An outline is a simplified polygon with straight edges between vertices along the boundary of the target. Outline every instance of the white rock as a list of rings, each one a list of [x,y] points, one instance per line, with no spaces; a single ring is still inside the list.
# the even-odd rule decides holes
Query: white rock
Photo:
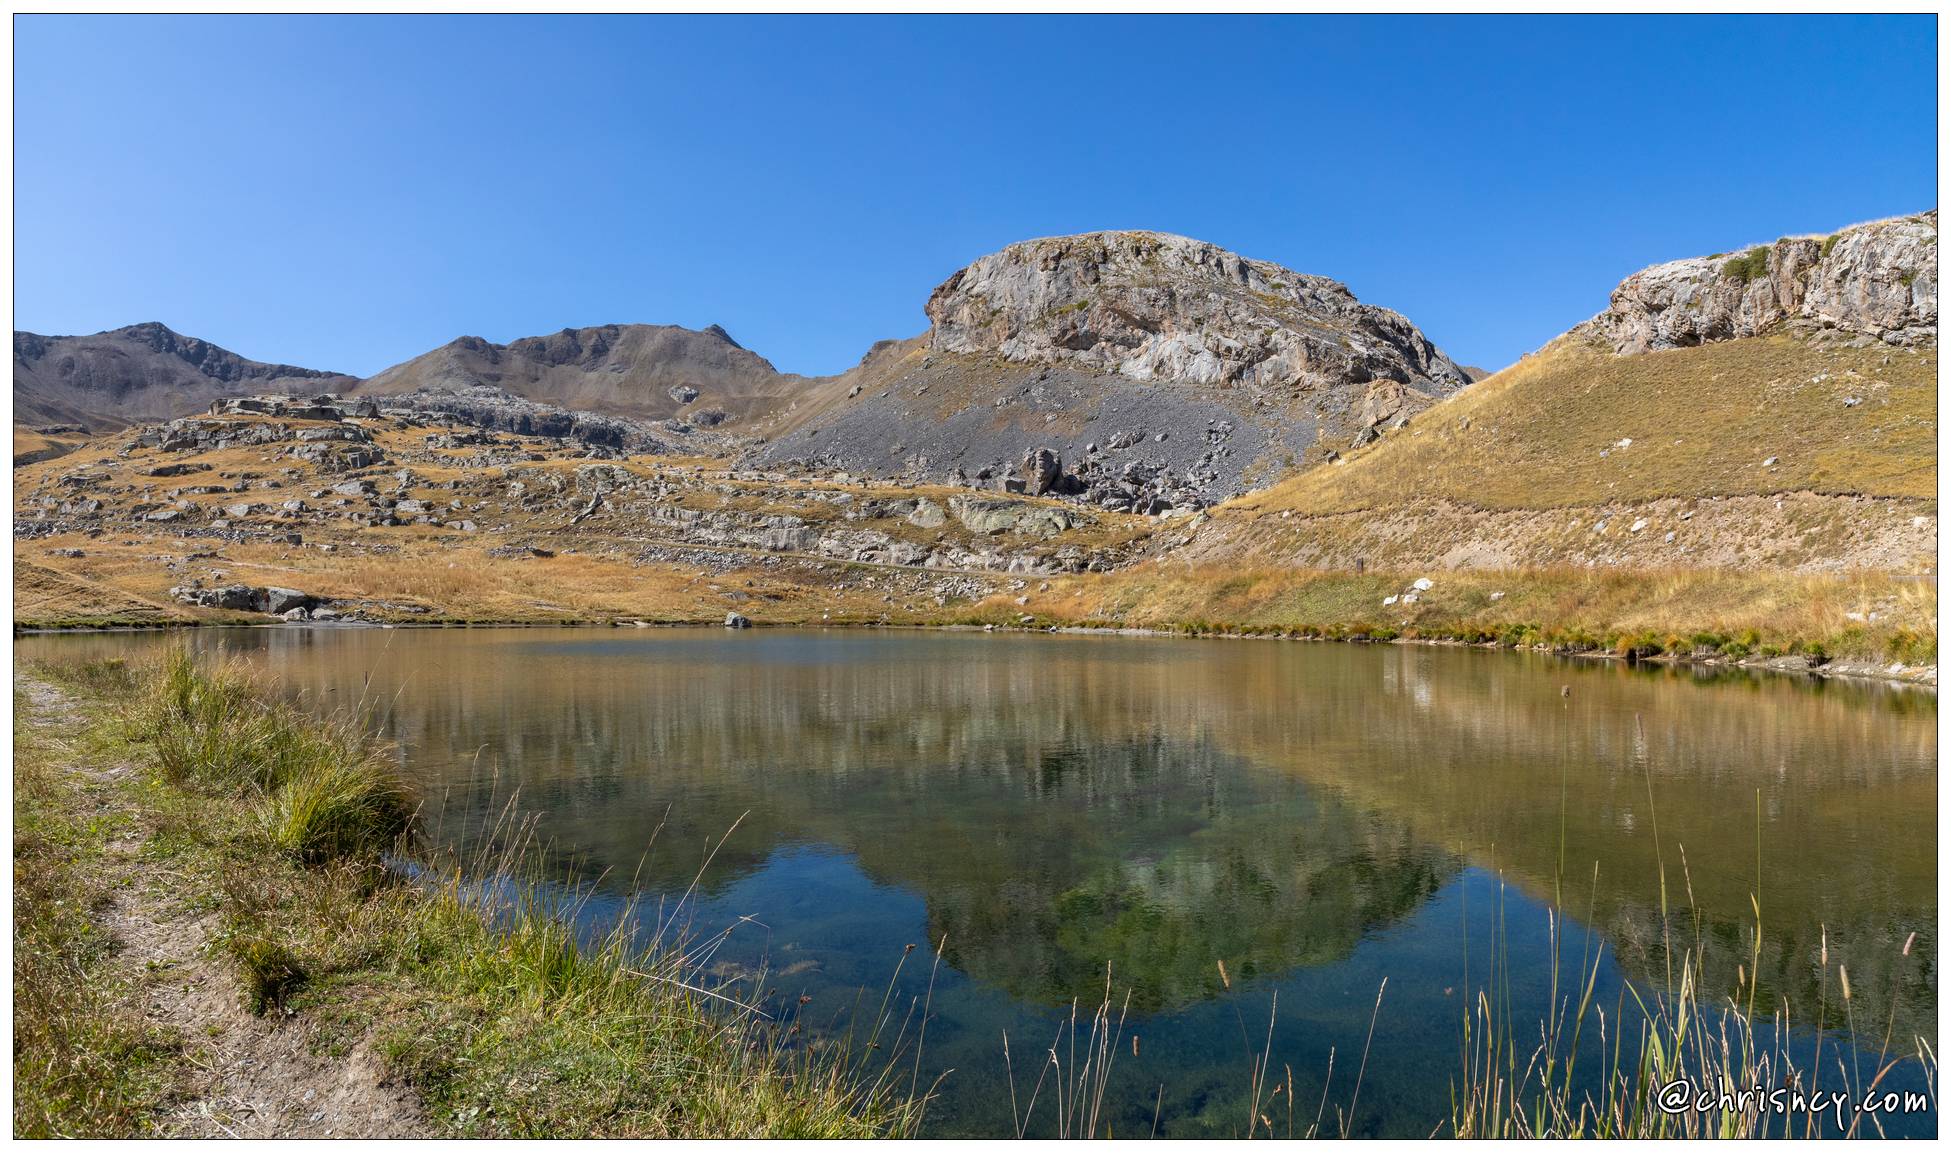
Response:
[[[1772,456],[1765,459],[1762,463],[1762,467],[1771,467],[1777,464],[1779,458]]]
[[[1494,602],[1502,599],[1506,594],[1502,591],[1495,591],[1489,594],[1489,599]]]
[[[1426,577],[1420,578],[1413,582],[1412,587],[1418,591],[1426,591],[1433,587],[1433,580]]]
[[[1390,606],[1396,604],[1400,598],[1398,595],[1391,595],[1384,598],[1382,602],[1383,606]]]
[[[1629,532],[1635,534],[1640,532],[1646,527],[1648,522],[1643,518],[1635,520],[1629,527]]]
[[[1622,449],[1630,448],[1633,443],[1632,438],[1628,437],[1620,439],[1615,446]]]

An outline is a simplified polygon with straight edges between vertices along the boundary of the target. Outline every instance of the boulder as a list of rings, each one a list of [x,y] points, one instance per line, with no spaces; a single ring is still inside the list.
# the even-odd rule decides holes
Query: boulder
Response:
[[[287,588],[271,587],[262,590],[262,611],[275,615],[283,615],[297,609],[308,609],[314,604],[316,599],[300,591]]]
[[[1032,495],[1042,495],[1051,491],[1057,484],[1063,468],[1061,457],[1049,448],[1040,447],[1031,450],[1025,455],[1021,468],[1026,484],[1026,490]]]
[[[929,529],[938,528],[947,522],[947,514],[942,506],[926,498],[921,498],[916,501],[915,508],[906,518],[909,523],[917,527]]]

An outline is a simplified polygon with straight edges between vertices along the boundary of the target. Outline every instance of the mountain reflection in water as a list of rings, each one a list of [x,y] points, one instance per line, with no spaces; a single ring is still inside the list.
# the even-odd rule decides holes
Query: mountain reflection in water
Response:
[[[1808,1023],[1819,999],[1821,934],[1850,967],[1858,1016],[1935,1040],[1935,694],[1911,690],[1744,676],[1713,678],[1505,654],[1399,647],[939,633],[502,630],[436,631],[266,629],[198,635],[274,668],[287,690],[326,709],[369,700],[449,840],[476,836],[512,796],[535,817],[559,865],[658,897],[683,892],[712,844],[737,824],[702,879],[701,922],[751,916],[727,963],[770,966],[824,998],[883,983],[905,944],[947,942],[931,1047],[957,1069],[941,1112],[951,1131],[993,1130],[1002,1029],[1036,1034],[1080,998],[1088,1010],[1103,995],[1106,966],[1158,1054],[1127,1061],[1147,1121],[1159,1082],[1171,1132],[1222,1132],[1245,1090],[1236,1001],[1278,987],[1298,1082],[1321,1076],[1328,1045],[1358,1049],[1381,976],[1392,981],[1363,1104],[1370,1131],[1412,1131],[1442,1117],[1456,1058],[1466,937],[1484,943],[1498,914],[1542,966],[1517,980],[1519,992],[1544,990],[1543,906],[1556,895],[1605,939],[1608,977],[1662,983],[1661,859],[1677,937],[1706,948],[1708,976],[1729,990],[1754,948],[1751,892],[1764,909],[1759,992]],[[144,646],[143,638],[23,638],[21,651]]]

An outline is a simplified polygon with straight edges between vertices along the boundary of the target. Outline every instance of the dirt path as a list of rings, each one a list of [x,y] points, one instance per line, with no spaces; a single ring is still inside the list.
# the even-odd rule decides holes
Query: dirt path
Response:
[[[311,1028],[302,1016],[272,1012],[260,1018],[247,1011],[238,980],[208,947],[219,922],[216,914],[183,909],[181,879],[167,867],[140,857],[150,822],[126,786],[131,765],[94,763],[84,753],[71,762],[105,827],[113,827],[102,862],[113,896],[102,918],[119,945],[112,962],[136,979],[147,1019],[181,1039],[188,1075],[185,1089],[157,1121],[163,1135],[189,1137],[426,1137],[434,1134],[415,1095],[405,1086],[390,1082],[367,1037],[342,1058],[314,1052]],[[87,720],[75,701],[59,688],[16,673],[17,721],[65,744]]]

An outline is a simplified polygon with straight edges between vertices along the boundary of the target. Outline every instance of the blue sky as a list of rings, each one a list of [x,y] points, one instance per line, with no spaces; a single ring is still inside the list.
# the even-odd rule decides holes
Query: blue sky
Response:
[[[16,328],[76,334],[152,319],[255,357],[366,375],[467,333],[502,341],[570,326],[624,322],[717,324],[788,372],[842,371],[875,340],[921,332],[928,291],[968,261],[1018,239],[1114,227],[1175,231],[1347,283],[1364,300],[1401,310],[1461,362],[1500,367],[1601,308],[1617,279],[1650,263],[1921,209],[1935,204],[1936,18],[1292,18],[52,17],[16,17]]]

